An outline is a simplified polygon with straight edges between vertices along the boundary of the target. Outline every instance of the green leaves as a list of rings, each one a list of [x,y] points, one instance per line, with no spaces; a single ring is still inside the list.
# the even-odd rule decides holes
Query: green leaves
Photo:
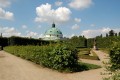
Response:
[[[20,57],[34,62],[43,66],[47,67],[61,71],[74,71],[74,69],[73,69],[76,65],[77,63],[78,65],[78,60],[77,51],[76,49],[72,49],[63,45],[50,45],[46,46],[8,46],[3,49],[8,52],[17,56],[21,56]]]
[[[120,42],[116,43],[110,51],[110,58],[111,66],[111,70],[115,70],[119,69],[120,71]]]

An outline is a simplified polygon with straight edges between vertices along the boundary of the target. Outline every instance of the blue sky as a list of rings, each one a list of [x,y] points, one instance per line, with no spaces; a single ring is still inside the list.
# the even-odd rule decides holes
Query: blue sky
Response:
[[[117,32],[120,32],[120,0],[0,0],[0,33],[3,33],[3,36],[7,37],[12,36],[19,36],[28,37],[39,38],[43,37],[45,31],[50,28],[53,22],[55,22],[57,27],[60,29],[65,37],[71,37],[75,35],[78,36],[83,35],[88,38],[94,37],[101,34],[105,35],[108,31],[112,29]]]

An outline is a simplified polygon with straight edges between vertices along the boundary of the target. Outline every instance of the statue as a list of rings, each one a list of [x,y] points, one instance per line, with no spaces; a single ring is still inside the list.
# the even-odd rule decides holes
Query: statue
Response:
[[[98,50],[96,40],[94,37],[94,41],[93,48],[94,50]]]

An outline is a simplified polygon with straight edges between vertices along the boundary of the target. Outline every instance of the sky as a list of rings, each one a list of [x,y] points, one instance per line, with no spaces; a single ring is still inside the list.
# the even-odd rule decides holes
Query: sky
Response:
[[[51,28],[53,22],[55,23],[57,28],[59,28],[62,32],[64,37],[80,36],[83,35],[87,38],[92,38],[99,35],[104,35],[110,31],[111,29],[115,31],[116,33],[120,32],[120,0],[0,0],[0,33],[2,33],[3,37],[18,36],[24,37],[41,38],[44,36],[45,31]]]

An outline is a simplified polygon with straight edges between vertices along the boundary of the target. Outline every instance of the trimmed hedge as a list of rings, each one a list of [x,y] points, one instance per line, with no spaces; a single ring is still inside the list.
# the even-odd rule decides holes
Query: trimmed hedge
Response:
[[[83,55],[78,56],[83,59],[87,59],[94,60],[98,60],[100,59],[96,56]]]
[[[42,64],[40,65],[51,68],[56,70],[63,71],[68,71],[72,72],[76,70],[75,66],[78,65],[78,60],[77,51],[75,49],[73,50],[65,47],[61,45],[52,45],[50,46],[8,46],[4,48],[5,51],[10,52],[10,53],[23,58],[34,62],[38,64]]]
[[[50,43],[47,41],[42,41],[44,40],[30,38],[18,37],[13,36],[9,38],[8,44],[11,45],[45,45]]]
[[[2,37],[0,37],[0,46],[7,46],[8,44],[8,38]]]
[[[79,57],[83,59],[88,59],[95,60],[99,60],[98,56],[96,54],[92,49],[91,52],[89,48],[82,48],[84,49],[81,48],[79,53]],[[90,54],[94,55],[92,56],[88,55]]]
[[[92,69],[100,68],[101,67],[96,65],[84,63],[78,62],[78,53],[76,49],[70,48],[63,45],[49,45],[47,46],[8,46],[4,48],[4,50],[19,57],[29,60],[41,65],[41,66],[46,67],[57,70],[61,72],[75,72],[87,70]]]
[[[17,37],[13,36],[8,38],[2,37],[0,37],[0,46],[3,46],[1,47],[12,45],[10,46],[19,45],[40,45],[38,46],[43,45],[47,45],[51,43],[56,43],[54,42],[50,41],[52,42],[48,41],[44,41],[39,39],[28,38],[22,37]]]

